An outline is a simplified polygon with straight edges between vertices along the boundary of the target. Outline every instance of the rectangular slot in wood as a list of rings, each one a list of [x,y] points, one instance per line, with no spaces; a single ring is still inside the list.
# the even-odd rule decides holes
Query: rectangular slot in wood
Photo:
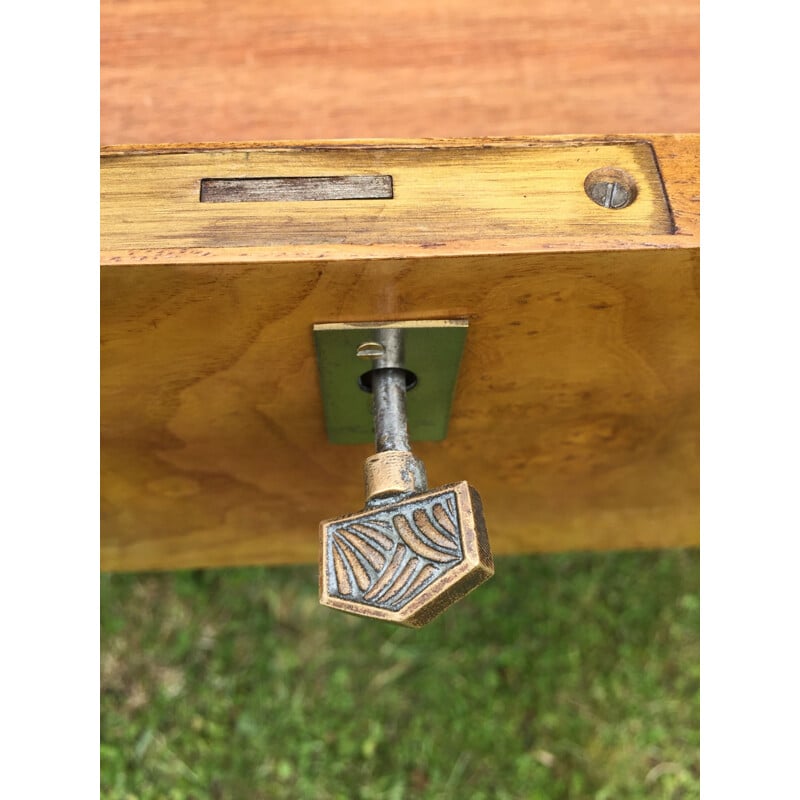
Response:
[[[210,179],[201,179],[200,202],[227,203],[250,202],[290,202],[305,201],[393,199],[392,175],[346,175],[342,176],[322,176]]]

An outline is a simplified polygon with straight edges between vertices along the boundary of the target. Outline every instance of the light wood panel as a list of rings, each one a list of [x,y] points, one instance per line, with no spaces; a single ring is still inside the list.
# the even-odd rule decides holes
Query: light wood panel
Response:
[[[699,3],[695,0],[582,0],[578,2],[511,0],[493,4],[474,0],[384,0],[378,4],[354,0],[285,0],[279,4],[254,0],[101,0],[101,139],[104,144],[164,142],[371,137],[482,136],[641,131],[696,132],[699,128]]]
[[[698,136],[687,136],[482,139],[354,142],[295,144],[105,148],[101,172],[102,259],[109,264],[150,261],[176,263],[408,256],[412,254],[456,254],[666,246],[673,247],[697,233]],[[199,201],[201,180],[207,178],[287,176],[289,172],[297,176],[391,173],[394,183],[393,200],[281,203],[204,204]],[[595,169],[610,166],[622,167],[636,179],[640,191],[635,203],[625,209],[607,210],[592,203],[584,192],[584,178]],[[662,176],[669,182],[669,199],[664,194]]]
[[[374,255],[377,248],[393,248],[405,255],[460,245],[468,251],[483,252],[489,239],[508,250],[529,239],[563,243],[673,234],[673,222],[652,146],[648,141],[606,142],[554,139],[532,146],[527,142],[487,147],[483,141],[443,147],[390,145],[366,147],[256,148],[149,154],[111,151],[104,161],[101,202],[104,246],[112,259],[159,244],[159,253],[164,249],[195,252],[211,248],[212,253],[258,253],[259,258],[285,257],[298,247],[303,257],[319,257],[320,247],[347,247],[363,255]],[[201,180],[362,175],[390,175],[394,187],[391,200],[339,200],[304,202],[253,202],[219,205],[200,202]],[[583,187],[586,174],[609,165],[624,170],[638,184],[637,200],[628,208],[609,210],[590,201]]]
[[[149,188],[168,185],[179,154],[240,167],[243,153],[277,159],[288,176],[315,146],[179,148],[109,151],[103,158],[104,221],[102,229],[102,564],[104,569],[147,569],[316,560],[318,520],[355,511],[363,504],[361,467],[370,447],[332,445],[326,441],[311,330],[313,323],[463,317],[471,321],[447,440],[414,448],[425,461],[432,485],[467,479],[482,495],[495,554],[541,550],[688,545],[698,540],[698,137],[650,137],[669,200],[675,232],[625,230],[625,211],[597,210],[618,219],[616,231],[589,224],[513,236],[510,248],[474,214],[478,235],[449,238],[436,248],[422,248],[402,212],[388,225],[376,227],[374,242],[331,241],[322,211],[318,237],[237,247],[230,236],[252,236],[264,219],[251,216],[197,248],[190,223],[179,192],[162,199],[160,226],[139,230],[136,221],[150,209]],[[500,142],[352,143],[316,156],[333,159],[401,150],[404,159],[427,158],[432,149],[461,152],[448,166],[474,176],[474,163],[463,151],[491,146],[511,159],[521,147],[557,151],[566,140]],[[580,213],[592,203],[578,191],[563,207]],[[223,216],[229,206],[196,203]],[[599,140],[573,146],[595,153]],[[117,185],[122,163],[128,176]]]

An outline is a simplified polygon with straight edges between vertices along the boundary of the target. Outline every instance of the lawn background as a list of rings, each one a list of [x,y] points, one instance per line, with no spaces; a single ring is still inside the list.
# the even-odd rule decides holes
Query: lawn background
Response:
[[[424,629],[416,632],[319,608],[315,566],[102,575],[101,580],[101,791],[108,800],[159,798],[222,800],[460,798],[475,800],[586,798],[699,798],[699,554],[695,549],[651,552],[584,553],[498,558],[495,577]]]

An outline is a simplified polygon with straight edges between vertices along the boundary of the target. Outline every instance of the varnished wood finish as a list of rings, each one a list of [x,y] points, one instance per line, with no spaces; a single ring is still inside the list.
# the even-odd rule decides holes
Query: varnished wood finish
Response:
[[[670,202],[676,232],[612,232],[591,227],[516,237],[504,252],[502,235],[447,241],[427,250],[405,234],[400,216],[372,244],[308,240],[236,247],[227,233],[198,247],[174,237],[186,235],[186,222],[165,212],[160,224],[120,248],[120,220],[143,213],[136,191],[107,195],[102,234],[102,566],[109,570],[316,561],[318,522],[363,506],[362,466],[370,445],[329,445],[325,435],[311,328],[317,322],[465,318],[471,322],[446,441],[415,444],[433,486],[466,479],[480,491],[494,554],[541,550],[689,545],[698,541],[698,137],[650,137]],[[157,149],[143,157],[124,150],[131,171],[158,172]],[[405,143],[407,153],[449,148],[441,143]],[[165,164],[173,165],[176,150],[213,155],[215,150],[186,147],[164,153]],[[213,158],[221,166],[243,149],[222,148]],[[387,144],[350,144],[342,150],[368,153]],[[289,170],[297,150],[284,146],[280,150]],[[226,205],[196,203],[227,214]],[[492,146],[520,148],[520,141]],[[110,152],[103,164],[122,158]]]
[[[179,263],[408,256],[414,254],[456,254],[672,246],[693,229],[696,204],[681,202],[685,177],[697,164],[697,136],[638,137],[544,137],[539,139],[332,143],[275,145],[267,148],[244,144],[233,147],[107,148],[103,153],[101,194],[102,256],[106,263]],[[199,204],[200,182],[207,177],[228,178],[363,174],[367,170],[393,176],[393,199],[348,202]],[[638,181],[638,200],[620,211],[601,208],[588,199],[583,188],[586,175],[604,165],[624,168]],[[661,173],[671,172],[670,201],[664,196]]]
[[[104,144],[191,141],[223,141],[363,137],[482,136],[641,131],[697,131],[699,124],[699,3],[695,0],[581,0],[504,0],[495,4],[473,0],[384,0],[378,3],[348,0],[101,0],[101,139]]]

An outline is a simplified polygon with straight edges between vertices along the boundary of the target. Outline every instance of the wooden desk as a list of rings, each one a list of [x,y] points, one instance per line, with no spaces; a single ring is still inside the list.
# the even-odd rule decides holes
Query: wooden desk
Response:
[[[314,322],[465,316],[471,327],[447,440],[418,446],[434,483],[467,478],[482,492],[495,552],[688,545],[698,542],[698,136],[634,135],[639,131],[698,131],[698,8],[695,2],[502,3],[308,2],[102,0],[102,143],[116,146],[103,155],[102,302],[102,568],[140,569],[315,560],[318,520],[360,507],[360,466],[369,446],[332,446],[325,438],[310,328]],[[342,172],[369,164],[403,173],[440,222],[433,239],[402,214],[360,219],[360,238],[320,207],[292,217],[291,235],[238,207],[197,208],[182,193],[202,178],[242,173],[242,157],[267,158],[263,146],[164,146],[151,143],[303,140],[307,145],[274,147],[286,168],[315,170],[323,157],[307,140],[363,138],[324,155]],[[533,148],[598,147],[610,141],[650,141],[668,198],[673,228],[668,232],[639,200],[624,218],[641,227],[585,225],[585,195],[563,190],[552,223],[526,233],[527,198],[492,206],[492,157]],[[481,183],[479,205],[448,218],[430,180],[430,150],[450,164],[450,180]],[[556,139],[438,142],[408,141],[414,137],[536,136],[560,133]],[[363,137],[403,139],[404,165],[386,156],[386,145]],[[567,158],[551,174],[555,179],[579,168]]]
[[[268,141],[294,139],[456,137],[699,131],[699,4],[694,0],[598,0],[567,3],[560,0],[505,0],[501,4],[462,0],[385,0],[377,4],[354,0],[286,0],[279,3],[260,0],[101,0],[101,139],[103,144],[186,142]]]
[[[332,445],[326,438],[312,336],[313,323],[465,317],[470,324],[447,440],[418,444],[433,485],[466,478],[482,492],[495,552],[694,544],[698,529],[698,136],[611,141],[554,138],[543,140],[313,144],[160,150],[112,149],[103,156],[102,273],[103,564],[108,569],[173,567],[314,560],[319,520],[362,507],[361,465],[370,445]],[[200,181],[207,177],[356,174],[366,171],[395,175],[394,199],[305,202],[200,203]],[[583,175],[610,162],[627,168],[637,178],[640,195],[631,207],[614,211],[594,205],[583,190]]]

